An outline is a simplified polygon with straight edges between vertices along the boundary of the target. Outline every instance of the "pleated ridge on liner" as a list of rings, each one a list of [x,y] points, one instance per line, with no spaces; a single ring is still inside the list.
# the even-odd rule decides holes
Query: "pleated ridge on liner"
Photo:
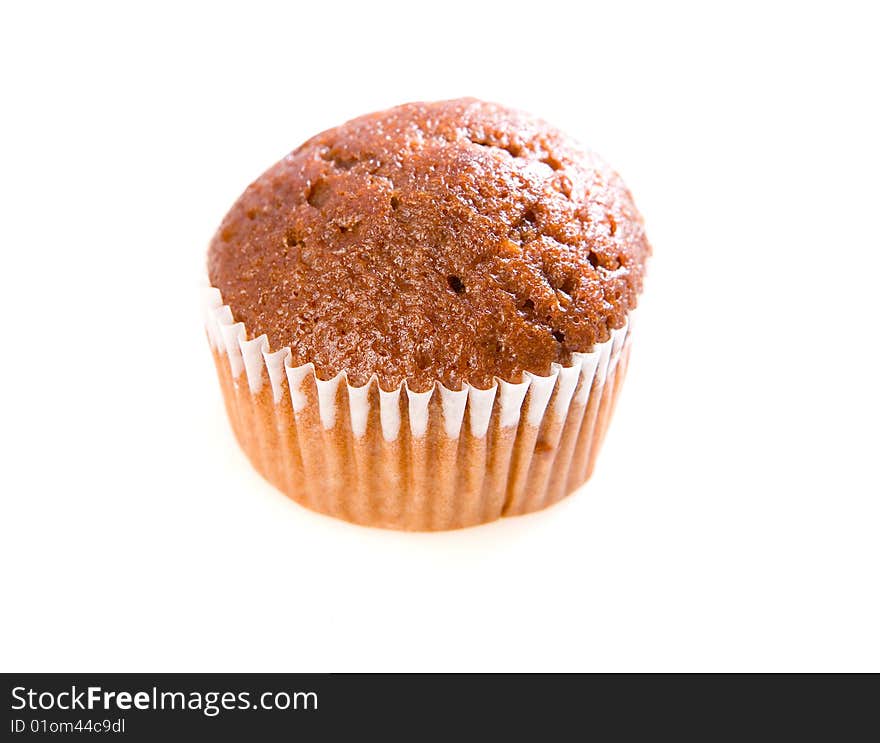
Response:
[[[237,378],[245,373],[250,391],[257,395],[268,379],[276,404],[283,399],[283,380],[286,376],[294,413],[301,412],[308,400],[301,390],[303,381],[312,376],[316,387],[321,424],[327,431],[335,428],[337,417],[336,392],[342,382],[347,388],[351,428],[355,437],[360,438],[366,434],[369,412],[368,395],[371,385],[377,385],[380,404],[379,414],[383,438],[389,442],[396,441],[402,424],[399,401],[402,389],[406,392],[410,434],[418,440],[427,431],[429,402],[435,394],[439,393],[445,433],[453,440],[459,437],[467,410],[471,436],[478,438],[486,436],[493,411],[498,406],[500,427],[516,428],[524,414],[531,427],[539,428],[555,391],[552,413],[563,419],[572,401],[584,405],[595,380],[601,384],[616,365],[625,341],[632,328],[632,312],[623,327],[612,331],[611,338],[588,353],[573,353],[571,366],[552,363],[550,375],[545,376],[524,372],[524,382],[514,383],[496,377],[491,388],[482,389],[466,384],[459,390],[450,390],[438,380],[432,389],[420,393],[410,390],[406,381],[390,392],[382,389],[375,373],[362,387],[351,386],[344,370],[328,380],[319,379],[312,362],[292,367],[292,353],[288,347],[272,352],[266,335],[250,339],[243,323],[235,321],[230,307],[224,304],[220,289],[206,286],[203,290],[203,307],[206,330],[211,346],[217,351],[226,353],[233,376]]]

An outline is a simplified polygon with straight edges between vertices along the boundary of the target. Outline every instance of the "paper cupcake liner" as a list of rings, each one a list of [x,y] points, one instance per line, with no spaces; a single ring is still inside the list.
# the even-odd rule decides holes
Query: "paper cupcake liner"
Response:
[[[251,339],[243,323],[235,321],[218,288],[204,289],[205,322],[229,418],[237,439],[256,469],[270,482],[300,504],[317,511],[360,524],[407,530],[441,530],[465,527],[545,508],[577,488],[590,476],[627,367],[633,318],[590,353],[573,354],[571,366],[552,365],[550,376],[525,373],[523,382],[515,383],[496,378],[488,390],[467,385],[452,391],[438,381],[429,392],[413,392],[405,382],[391,392],[381,389],[375,375],[362,387],[351,386],[344,371],[329,380],[319,380],[311,363],[292,367],[290,349],[271,351],[265,334]]]

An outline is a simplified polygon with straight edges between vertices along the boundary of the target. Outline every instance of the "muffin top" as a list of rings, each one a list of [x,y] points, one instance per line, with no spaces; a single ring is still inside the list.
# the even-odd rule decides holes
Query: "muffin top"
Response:
[[[639,214],[622,179],[601,160],[546,123],[521,112],[470,98],[432,103],[413,103],[358,118],[309,139],[252,183],[229,211],[211,242],[208,255],[208,277],[252,338],[265,333],[273,350],[290,347],[293,365],[314,362],[318,376],[326,379],[345,369],[352,384],[363,385],[375,372],[382,388],[390,391],[406,379],[411,389],[425,391],[437,380],[453,390],[466,383],[487,389],[496,377],[519,382],[524,371],[547,375],[552,362],[568,364],[572,352],[586,352],[624,323],[627,312],[635,307],[650,249]]]

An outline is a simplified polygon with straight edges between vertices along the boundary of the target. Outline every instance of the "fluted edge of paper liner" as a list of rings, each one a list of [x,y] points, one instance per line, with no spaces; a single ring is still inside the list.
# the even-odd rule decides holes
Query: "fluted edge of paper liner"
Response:
[[[405,382],[392,391],[381,390],[376,374],[362,387],[351,386],[344,371],[325,381],[318,378],[312,363],[292,367],[289,347],[272,352],[265,334],[251,339],[243,323],[236,321],[217,288],[202,289],[205,324],[230,422],[241,446],[256,469],[271,483],[304,507],[351,522],[378,527],[423,531],[457,529],[541,509],[565,497],[590,477],[625,374],[631,341],[632,312],[624,325],[590,353],[573,353],[571,366],[553,364],[548,377],[525,373],[523,382],[513,383],[497,378],[488,390],[465,385],[459,390],[449,390],[439,381],[427,392],[413,392]]]

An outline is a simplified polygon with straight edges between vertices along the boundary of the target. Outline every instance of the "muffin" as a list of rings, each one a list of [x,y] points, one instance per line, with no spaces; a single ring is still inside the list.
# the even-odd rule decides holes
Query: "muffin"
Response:
[[[251,183],[226,216],[209,246],[206,326],[229,418],[239,443],[257,470],[271,483],[305,507],[360,524],[408,530],[454,529],[545,508],[579,487],[590,475],[627,368],[634,311],[650,249],[640,216],[624,183],[604,162],[543,121],[499,105],[464,99],[431,103],[413,103],[361,117],[309,139]]]

